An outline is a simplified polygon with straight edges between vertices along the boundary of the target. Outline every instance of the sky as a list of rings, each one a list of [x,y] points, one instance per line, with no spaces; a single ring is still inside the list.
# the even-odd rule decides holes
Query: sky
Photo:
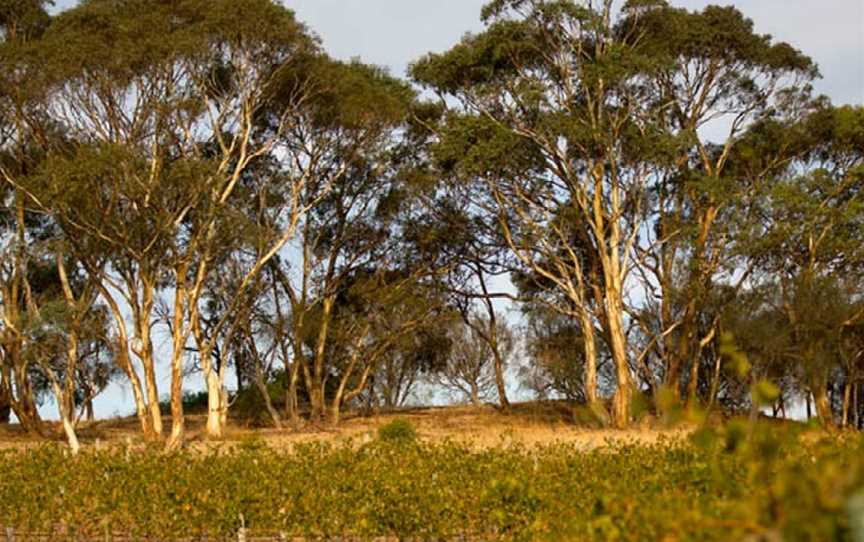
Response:
[[[392,75],[403,77],[410,63],[427,53],[444,51],[457,42],[465,33],[483,30],[478,13],[487,0],[282,0],[321,39],[324,47],[334,57],[346,60],[354,58],[388,68]],[[815,84],[816,91],[830,97],[835,104],[864,104],[864,0],[669,0],[673,6],[700,9],[709,4],[733,5],[754,21],[756,32],[769,34],[778,40],[785,41],[812,57],[818,64],[823,78]],[[121,383],[113,385],[94,404],[99,417],[130,413],[132,409],[131,393]],[[65,9],[75,4],[75,0],[55,0],[56,10]],[[163,371],[159,380],[160,389],[168,391],[168,371]],[[54,405],[46,404],[42,409],[46,417],[56,417]],[[189,387],[197,387],[193,379]]]
[[[322,38],[325,47],[334,57],[346,59],[357,57],[366,62],[387,66],[393,75],[404,76],[409,63],[427,53],[445,51],[468,31],[482,31],[478,13],[487,0],[286,0],[285,4],[291,9]],[[819,65],[824,79],[817,84],[816,91],[828,95],[837,103],[864,103],[864,0],[670,0],[673,6],[700,9],[709,4],[732,4],[754,21],[756,32],[769,34],[780,40],[785,41],[814,58]]]

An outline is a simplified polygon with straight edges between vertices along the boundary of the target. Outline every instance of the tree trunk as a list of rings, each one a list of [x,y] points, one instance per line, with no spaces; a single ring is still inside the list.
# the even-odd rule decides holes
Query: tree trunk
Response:
[[[125,358],[125,362],[121,361],[120,363],[130,382],[133,394],[133,399],[135,403],[136,411],[145,439],[149,441],[154,441],[159,438],[159,433],[157,433],[153,424],[153,419],[147,405],[139,377],[132,366],[127,353],[120,355]]]
[[[153,419],[146,403],[140,381],[136,373],[130,364],[126,373],[127,377],[130,381],[137,414],[145,439],[149,441],[154,441],[160,437],[156,431],[153,425]]]
[[[341,419],[341,398],[334,398],[330,408],[329,414],[328,418],[329,422],[335,425],[339,424]]]
[[[160,438],[163,433],[163,423],[162,416],[159,404],[159,398],[155,370],[151,354],[150,361],[144,364],[145,388],[146,386],[147,402],[146,407],[148,415],[150,419],[150,424],[154,438]]]
[[[43,436],[43,428],[34,397],[31,383],[27,373],[27,364],[21,363],[13,374],[15,385],[14,390],[18,396],[13,392],[11,396],[12,409],[21,426],[30,434],[38,436]]]
[[[208,408],[206,426],[206,434],[208,438],[218,439],[224,437],[224,430],[221,413],[222,407],[222,387],[218,377],[218,373],[211,368],[205,376],[208,398]]]
[[[57,396],[62,424],[73,456],[78,454],[80,447],[75,428],[75,389],[78,360],[78,344],[77,323],[73,323],[69,327],[68,335],[66,372],[65,377],[65,389],[60,389],[60,383],[56,382],[55,394]],[[66,288],[69,302],[74,305],[74,298],[69,288],[67,279],[61,263],[61,276]]]
[[[78,454],[80,450],[80,444],[72,421],[68,415],[61,415],[61,419],[64,431],[65,432],[70,449],[70,451],[73,456]]]
[[[326,402],[324,386],[324,376],[326,348],[328,338],[330,319],[335,298],[331,296],[326,296],[323,301],[321,321],[316,342],[312,382],[312,386],[309,392],[311,407],[311,416],[314,421],[319,421],[323,420],[326,408]]]
[[[479,395],[479,390],[476,382],[471,382],[470,387],[470,398],[472,405],[477,406],[481,406],[481,403]]]
[[[137,316],[135,324],[137,328],[136,334],[140,342],[134,349],[142,364],[144,371],[144,381],[147,398],[147,408],[154,437],[158,439],[163,435],[163,422],[159,404],[159,396],[155,368],[155,363],[151,333],[151,318],[153,303],[153,287],[146,279],[142,279],[142,301],[141,312]]]
[[[596,235],[602,238],[608,233],[600,253],[604,287],[606,323],[608,338],[616,373],[617,388],[613,397],[612,416],[613,425],[621,430],[629,426],[631,415],[632,387],[624,325],[623,287],[626,275],[627,257],[621,255],[622,238],[618,216],[612,217],[607,225],[602,206],[600,186],[605,182],[602,166],[596,166],[594,174],[597,187],[594,196],[594,224]],[[611,212],[616,215],[621,211],[622,202],[619,187],[613,180],[610,194]]]
[[[629,425],[631,412],[632,388],[630,370],[627,360],[625,336],[623,326],[623,317],[619,299],[613,297],[607,300],[609,327],[610,344],[615,365],[617,381],[617,388],[613,398],[612,421],[616,428],[624,429]]]
[[[598,401],[598,395],[597,388],[598,384],[597,369],[597,356],[595,335],[593,323],[587,310],[580,310],[580,320],[582,329],[584,354],[585,358],[585,368],[584,383],[586,400],[589,405],[595,405]]]
[[[700,354],[694,357],[692,361],[688,384],[687,397],[688,405],[692,407],[696,407],[698,388],[698,382],[700,365],[701,355],[701,351]]]
[[[329,413],[329,422],[335,425],[339,423],[341,418],[341,408],[348,380],[353,369],[353,362],[340,380],[339,385],[333,397]]]
[[[97,285],[104,301],[108,304],[115,323],[117,333],[114,356],[115,363],[124,373],[129,381],[132,392],[137,414],[145,439],[152,441],[157,438],[147,407],[143,388],[139,377],[132,364],[129,349],[129,342],[125,319],[116,301],[105,286],[101,283]]]
[[[716,403],[721,373],[722,356],[718,354],[715,359],[709,395],[709,401],[707,411],[710,413]]]
[[[299,409],[297,393],[297,385],[299,377],[300,361],[302,353],[297,347],[296,342],[293,346],[295,353],[293,361],[288,349],[284,331],[285,320],[283,316],[277,283],[278,276],[274,270],[273,274],[273,292],[274,306],[277,320],[273,330],[282,355],[286,375],[285,390],[285,401],[284,408],[286,417],[293,428],[297,429],[299,425]],[[293,330],[295,334],[302,329],[303,320],[302,316],[295,316]],[[290,289],[290,284],[285,286]],[[295,303],[294,308],[298,308]]]
[[[228,423],[228,407],[229,409],[228,392],[224,385],[220,385],[220,392],[219,396],[220,400],[219,407],[219,422],[222,428],[223,436]],[[224,383],[224,377],[219,381]]]
[[[666,382],[668,388],[674,390],[677,398],[679,393],[680,373],[686,363],[691,362],[691,379],[688,385],[688,398],[693,400],[698,382],[699,359],[689,359],[695,357],[698,345],[696,336],[697,330],[697,319],[702,299],[706,297],[706,292],[710,286],[710,264],[707,260],[705,252],[709,242],[709,238],[718,210],[712,203],[698,213],[699,234],[696,239],[691,265],[692,270],[687,285],[690,298],[687,304],[681,322],[678,349]],[[698,354],[701,354],[701,348],[698,348]]]
[[[49,378],[57,405],[62,427],[66,436],[70,451],[73,456],[78,454],[80,450],[80,444],[75,430],[74,419],[74,408],[70,410],[70,406],[73,402],[71,397],[69,397],[64,393],[58,380],[52,371]],[[45,371],[51,371],[49,367]]]
[[[309,392],[310,408],[310,420],[314,422],[321,422],[324,418],[324,414],[326,409],[323,388],[323,383],[318,381],[316,377],[314,380],[313,378],[312,388]]]
[[[299,415],[298,393],[299,368],[299,364],[296,362],[291,365],[287,375],[288,380],[285,401],[285,408],[286,416],[295,429],[299,427],[300,420]]]
[[[815,408],[820,421],[825,428],[830,430],[834,428],[833,414],[827,390],[827,383],[825,377],[820,377],[814,380],[811,389],[813,395]]]
[[[172,360],[171,375],[172,382],[170,398],[170,407],[172,419],[172,427],[167,446],[168,449],[177,449],[182,445],[185,431],[185,424],[183,406],[182,383],[182,367],[177,360]]]
[[[669,350],[670,359],[664,379],[664,387],[673,393],[676,400],[681,397],[681,376],[692,355],[693,345],[695,338],[695,320],[697,309],[697,303],[695,297],[685,305],[684,313],[681,318],[678,333],[669,335],[670,340],[676,335],[678,340],[673,342],[674,347]],[[698,377],[698,366],[695,370]],[[694,370],[691,366],[691,375]]]
[[[188,268],[181,264],[175,270],[176,280],[172,328],[171,388],[170,395],[172,425],[171,432],[167,445],[168,449],[176,449],[181,446],[185,437],[185,418],[183,408],[183,359],[189,332],[185,326],[185,321],[187,314],[187,302],[188,298],[185,286],[181,286]],[[208,396],[208,405],[213,401],[211,381],[214,371],[211,351],[200,336],[196,334],[196,339],[200,339],[198,345],[207,384]],[[215,436],[210,433],[210,424],[211,408],[208,408],[207,436]],[[189,314],[190,319],[189,326],[196,325],[198,321],[193,314]]]
[[[256,360],[255,367],[255,376],[254,381],[257,388],[262,397],[266,408],[276,428],[281,430],[283,426],[281,418],[278,412],[275,408],[268,389],[259,364]]]
[[[8,387],[5,377],[3,380],[0,380],[0,424],[9,424],[11,417],[11,392]]]
[[[368,363],[366,367],[360,375],[359,380],[356,387],[349,391],[347,387],[349,379],[352,376],[361,356],[360,343],[369,331],[370,327],[368,324],[365,329],[360,334],[350,361],[340,380],[332,402],[332,410],[330,416],[331,421],[335,424],[339,422],[341,408],[343,404],[353,400],[360,395],[366,387],[373,366],[373,362],[381,352],[369,353],[363,353],[367,358]]]
[[[690,328],[688,316],[689,312],[689,307],[685,312],[679,330],[680,335],[673,349],[668,352],[671,358],[668,363],[666,372],[664,376],[664,387],[673,393],[676,400],[680,398],[681,380],[681,376],[685,365],[690,355],[690,342],[692,339],[692,332],[688,329]]]
[[[699,372],[705,349],[714,339],[716,335],[718,322],[715,320],[707,334],[699,340],[696,349],[696,353],[692,362],[690,378],[688,385],[688,408],[695,408],[698,402],[699,382]]]
[[[488,321],[489,327],[488,331],[489,345],[492,351],[494,362],[495,381],[500,407],[505,410],[509,410],[510,406],[510,402],[507,395],[504,371],[504,360],[501,354],[500,349],[498,333],[498,327],[494,304],[489,297],[489,293],[483,273],[482,268],[478,267],[475,271],[484,295],[484,300],[488,317]],[[467,324],[470,318],[470,314],[464,314],[463,317]],[[482,336],[486,336],[485,332]]]
[[[244,371],[244,365],[249,362],[242,356],[240,356],[235,353],[234,360],[234,364],[236,380],[237,392],[243,391],[246,378]]]
[[[848,425],[849,417],[849,413],[851,401],[851,390],[852,386],[851,379],[847,378],[844,387],[843,395],[842,412],[841,427],[845,429]]]
[[[493,350],[496,387],[500,405],[502,409],[509,410],[510,406],[510,402],[507,396],[506,386],[504,372],[504,362],[497,345]]]
[[[31,404],[29,399],[26,398],[22,400],[13,400],[11,406],[13,412],[22,428],[29,434],[40,437],[44,436],[41,421],[35,407]]]

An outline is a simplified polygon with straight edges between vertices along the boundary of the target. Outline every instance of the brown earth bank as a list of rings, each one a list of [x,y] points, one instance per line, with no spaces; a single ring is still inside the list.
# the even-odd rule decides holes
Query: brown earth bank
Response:
[[[224,438],[220,440],[208,440],[204,434],[205,416],[195,414],[187,416],[187,446],[204,451],[220,447],[230,447],[253,441],[263,442],[274,448],[290,448],[299,443],[326,442],[338,444],[367,442],[375,437],[379,428],[397,419],[407,420],[414,426],[420,439],[429,442],[453,441],[479,447],[539,446],[560,443],[565,443],[588,450],[613,444],[650,444],[663,440],[683,439],[693,428],[684,424],[674,427],[664,426],[649,416],[632,428],[625,430],[604,429],[578,421],[578,407],[564,402],[549,401],[515,404],[507,413],[491,405],[477,406],[415,407],[368,415],[350,411],[338,425],[308,424],[295,429],[251,428],[236,420],[231,422]],[[137,419],[133,416],[102,420],[84,424],[78,429],[83,448],[96,448],[119,444],[143,445]],[[0,426],[0,448],[26,448],[43,445],[47,442],[65,443],[59,425],[46,421],[48,438],[38,438],[27,434],[17,425]]]

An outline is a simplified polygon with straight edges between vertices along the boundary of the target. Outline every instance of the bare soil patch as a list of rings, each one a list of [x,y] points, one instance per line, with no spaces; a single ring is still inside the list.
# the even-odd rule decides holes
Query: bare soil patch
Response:
[[[452,441],[478,448],[523,446],[530,447],[564,443],[587,450],[621,443],[648,444],[685,437],[692,430],[685,427],[667,428],[648,420],[637,427],[626,430],[602,429],[577,423],[574,419],[574,406],[561,402],[533,402],[514,405],[508,413],[492,405],[473,406],[420,407],[367,415],[356,412],[348,413],[339,425],[322,424],[283,429],[246,427],[233,420],[222,440],[208,440],[204,434],[205,416],[193,415],[187,417],[188,446],[202,451],[220,447],[230,447],[255,440],[279,449],[289,449],[300,443],[325,442],[336,444],[368,442],[376,437],[379,428],[396,419],[406,419],[416,427],[419,438],[429,442]],[[83,425],[79,432],[84,448],[131,444],[137,446],[144,444],[135,416],[102,420]],[[17,425],[0,426],[0,448],[28,448],[44,444],[46,439],[24,433]],[[59,427],[47,423],[47,440],[62,443],[63,437]],[[170,417],[164,421],[170,428]]]

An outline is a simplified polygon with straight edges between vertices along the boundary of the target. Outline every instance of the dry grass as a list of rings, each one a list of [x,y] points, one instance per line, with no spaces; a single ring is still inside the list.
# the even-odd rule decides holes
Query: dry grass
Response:
[[[187,416],[188,446],[202,451],[216,447],[230,447],[253,438],[262,440],[274,448],[289,449],[299,443],[323,441],[339,444],[350,441],[361,443],[373,439],[380,427],[398,418],[406,419],[414,425],[421,440],[436,442],[450,440],[479,448],[520,445],[531,446],[566,443],[588,450],[616,443],[650,444],[662,439],[678,439],[689,433],[689,429],[658,427],[649,420],[637,427],[625,431],[590,427],[575,423],[572,405],[559,402],[515,404],[509,413],[490,406],[421,407],[368,416],[349,412],[339,425],[309,425],[295,429],[252,429],[233,423],[229,426],[224,439],[215,441],[204,438],[204,416]],[[82,426],[79,432],[84,447],[97,447],[123,443],[142,444],[137,418],[127,417],[99,421]],[[26,448],[42,445],[46,441],[26,434],[16,426],[0,427],[0,448]],[[49,426],[49,440],[63,442],[59,427]],[[170,418],[165,418],[166,426],[170,426]]]

